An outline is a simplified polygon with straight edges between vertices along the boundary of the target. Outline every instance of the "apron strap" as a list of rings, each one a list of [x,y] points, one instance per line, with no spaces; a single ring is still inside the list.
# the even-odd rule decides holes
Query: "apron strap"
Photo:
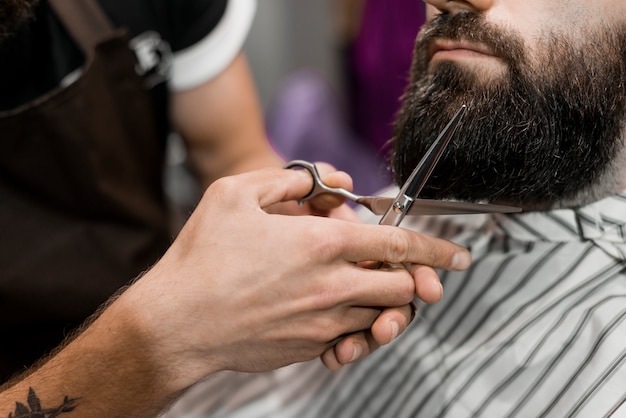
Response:
[[[85,55],[91,57],[96,46],[102,41],[117,31],[99,5],[96,0],[49,0],[50,5],[75,41],[78,44]]]

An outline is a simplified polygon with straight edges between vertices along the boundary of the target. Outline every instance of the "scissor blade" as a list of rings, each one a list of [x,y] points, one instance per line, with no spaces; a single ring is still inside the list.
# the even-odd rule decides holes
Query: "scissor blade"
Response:
[[[433,170],[458,127],[466,109],[464,104],[457,112],[430,147],[424,156],[419,162],[409,177],[405,182],[391,206],[384,214],[378,224],[385,225],[398,226],[411,207],[413,201],[422,190]]]
[[[466,106],[464,104],[457,112],[430,147],[425,155],[418,164],[409,178],[401,190],[407,196],[414,198],[420,193],[438,162],[440,158],[457,129],[466,110]]]
[[[491,204],[485,204],[454,201],[448,201],[425,199],[415,199],[406,215],[414,216],[419,215],[448,215],[469,214],[492,213],[512,213],[521,212],[521,208],[517,207]],[[394,198],[386,197],[380,197],[375,199],[371,203],[371,209],[374,214],[381,215],[385,213],[394,202]]]

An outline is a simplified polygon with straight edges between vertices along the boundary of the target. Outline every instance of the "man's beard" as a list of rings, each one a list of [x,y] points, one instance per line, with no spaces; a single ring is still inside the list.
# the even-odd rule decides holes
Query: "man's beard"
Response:
[[[40,0],[0,0],[0,41],[1,41],[11,36],[21,24],[33,15],[34,7],[38,2]]]
[[[601,33],[578,34],[582,44],[572,45],[573,38],[551,33],[537,50],[543,52],[531,61],[525,52],[519,36],[490,27],[476,13],[460,13],[453,16],[440,15],[420,33],[416,43],[410,81],[394,126],[392,162],[396,183],[403,183],[432,142],[463,103],[468,107],[463,122],[420,196],[440,199],[449,198],[472,201],[506,202],[530,208],[583,204],[618,188],[619,159],[623,152],[626,92],[626,27],[604,27]],[[451,62],[443,62],[428,71],[428,47],[434,39],[440,37],[486,44],[504,62],[506,69],[501,76],[476,75],[476,68],[468,69]]]

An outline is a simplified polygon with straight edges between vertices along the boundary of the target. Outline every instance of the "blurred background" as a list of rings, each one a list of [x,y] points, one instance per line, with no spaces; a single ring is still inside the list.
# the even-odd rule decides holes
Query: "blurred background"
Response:
[[[353,175],[355,192],[369,194],[389,184],[391,178],[387,168],[388,142],[391,135],[391,123],[407,80],[414,39],[424,20],[424,2],[416,0],[259,0],[256,19],[244,49],[249,59],[266,115],[268,135],[277,150],[287,159],[305,159],[311,161],[326,161]]]
[[[244,48],[252,67],[262,101],[266,106],[282,79],[301,68],[312,68],[319,72],[337,88],[341,88],[341,67],[337,39],[340,22],[337,13],[340,8],[338,0],[258,0],[257,14]]]

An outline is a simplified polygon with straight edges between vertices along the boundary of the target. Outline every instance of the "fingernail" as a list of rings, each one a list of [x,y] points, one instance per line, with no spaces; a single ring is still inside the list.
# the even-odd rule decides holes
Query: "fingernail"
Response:
[[[350,362],[353,362],[359,359],[362,353],[362,347],[358,344],[353,344],[353,354],[351,359]]]
[[[392,341],[398,336],[399,332],[399,324],[395,321],[391,321],[390,323],[392,331],[390,343]]]
[[[441,282],[439,282],[440,291],[440,295],[439,299],[441,299],[443,296],[444,291],[443,286]]]
[[[457,270],[464,270],[468,268],[471,264],[472,260],[468,252],[457,252],[453,257],[452,261],[451,268]]]

